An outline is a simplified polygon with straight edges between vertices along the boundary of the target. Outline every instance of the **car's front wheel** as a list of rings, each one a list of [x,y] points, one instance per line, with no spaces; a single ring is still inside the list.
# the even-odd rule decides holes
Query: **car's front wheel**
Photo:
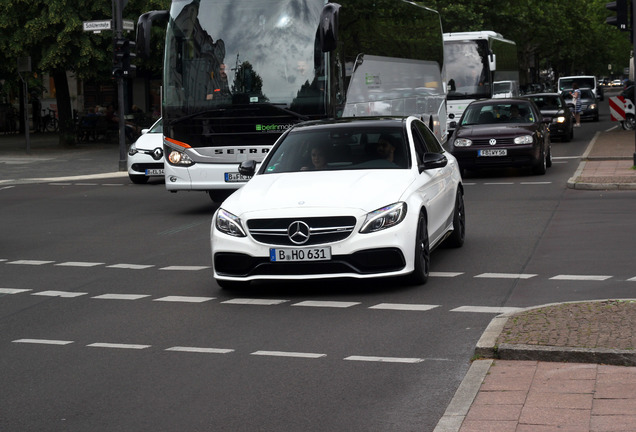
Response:
[[[545,149],[542,149],[540,155],[539,159],[535,164],[533,167],[533,173],[539,175],[544,175],[547,171],[547,153]]]
[[[428,279],[430,266],[430,248],[427,224],[426,218],[423,213],[420,213],[418,222],[414,253],[414,271],[409,276],[407,280],[411,285],[421,285],[426,283]]]
[[[623,129],[628,130],[633,130],[636,126],[636,120],[633,114],[628,114],[627,113],[626,118],[622,123],[621,121]]]

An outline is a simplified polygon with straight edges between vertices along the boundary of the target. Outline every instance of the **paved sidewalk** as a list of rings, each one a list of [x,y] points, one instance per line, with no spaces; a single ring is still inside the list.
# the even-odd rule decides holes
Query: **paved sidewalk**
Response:
[[[476,358],[434,432],[515,432],[570,431],[575,432],[636,431],[636,299],[623,299],[551,304],[501,315],[493,320],[478,343],[475,352]]]

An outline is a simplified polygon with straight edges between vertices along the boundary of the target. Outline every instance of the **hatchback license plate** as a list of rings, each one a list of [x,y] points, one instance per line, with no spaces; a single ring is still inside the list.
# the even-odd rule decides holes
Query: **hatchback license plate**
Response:
[[[478,155],[481,156],[506,156],[507,154],[507,149],[486,149],[484,150],[479,150]]]
[[[331,251],[330,247],[321,247],[317,248],[270,248],[270,262],[305,261],[325,261],[331,259]]]
[[[247,181],[252,178],[248,176],[245,176],[237,172],[235,173],[230,173],[226,172],[225,175],[225,182],[247,182]]]

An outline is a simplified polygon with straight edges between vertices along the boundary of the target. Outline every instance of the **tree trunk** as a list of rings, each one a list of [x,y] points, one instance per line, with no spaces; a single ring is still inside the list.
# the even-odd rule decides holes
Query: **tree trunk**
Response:
[[[71,146],[76,144],[76,138],[75,127],[72,109],[67,76],[66,71],[62,69],[60,69],[53,71],[52,75],[55,85],[58,117],[59,123],[59,146]]]

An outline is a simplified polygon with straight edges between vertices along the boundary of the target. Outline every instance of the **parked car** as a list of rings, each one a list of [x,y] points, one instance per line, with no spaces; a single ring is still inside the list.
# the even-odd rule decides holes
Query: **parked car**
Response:
[[[136,184],[146,184],[151,177],[164,177],[163,131],[162,119],[160,118],[148,129],[143,129],[139,138],[130,147],[128,152],[127,163],[128,172],[130,180]]]
[[[560,93],[538,93],[525,96],[527,99],[531,100],[536,104],[545,120],[549,120],[549,129],[551,139],[559,139],[565,142],[572,141],[574,128],[573,113]]]
[[[598,102],[594,94],[591,89],[584,88],[580,89],[581,95],[581,104],[582,102],[580,120],[589,119],[594,121],[598,121],[599,117]],[[573,113],[574,111],[573,95],[571,91],[565,91],[561,94],[570,108]]]
[[[212,218],[211,247],[214,277],[220,286],[226,288],[239,287],[256,280],[285,279],[298,280],[340,278],[366,278],[402,276],[411,284],[424,284],[429,276],[430,251],[445,241],[449,246],[460,247],[464,241],[465,222],[462,183],[457,162],[453,156],[444,150],[432,132],[417,117],[401,118],[358,118],[305,122],[291,128],[281,136],[260,165],[251,159],[240,164],[239,172],[252,178],[223,202]]]
[[[625,98],[625,120],[620,122],[623,129],[628,130],[633,130],[636,128],[635,107],[634,103],[636,102],[634,89],[634,85],[630,85],[621,92],[620,95]]]
[[[461,170],[474,170],[482,168],[517,167],[531,167],[534,173],[542,175],[552,163],[551,154],[551,144],[547,121],[544,121],[540,112],[536,105],[528,99],[518,98],[514,99],[494,99],[474,101],[466,109],[449,143],[449,149],[458,161]]]

